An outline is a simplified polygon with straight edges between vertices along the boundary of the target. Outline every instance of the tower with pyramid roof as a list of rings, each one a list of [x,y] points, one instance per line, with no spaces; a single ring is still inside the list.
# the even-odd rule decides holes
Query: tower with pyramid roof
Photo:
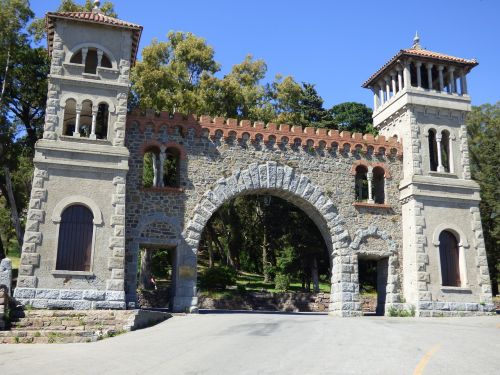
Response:
[[[402,253],[403,293],[406,302],[415,306],[419,316],[441,315],[445,312],[450,315],[458,314],[462,311],[492,310],[492,296],[479,210],[480,193],[478,184],[471,179],[466,123],[466,117],[471,108],[471,101],[467,86],[467,75],[479,63],[475,60],[460,58],[422,48],[417,33],[411,48],[401,50],[366,81],[362,86],[372,90],[374,97],[373,121],[380,134],[389,137],[395,137],[403,143],[403,175],[399,186],[402,209],[403,251]]]

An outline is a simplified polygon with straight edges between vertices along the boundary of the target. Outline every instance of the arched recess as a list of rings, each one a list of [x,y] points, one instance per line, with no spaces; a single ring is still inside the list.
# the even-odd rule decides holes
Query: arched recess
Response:
[[[399,260],[398,257],[398,247],[396,242],[392,240],[388,233],[374,225],[367,228],[357,230],[353,240],[349,247],[354,251],[355,263],[357,264],[360,258],[377,262],[377,283],[379,284],[377,290],[377,315],[384,315],[390,306],[398,308],[400,303],[400,285],[399,276],[397,272]]]
[[[183,311],[187,309],[195,310],[197,305],[196,290],[196,275],[197,255],[200,239],[205,226],[210,218],[223,203],[234,198],[239,195],[256,194],[270,194],[286,200],[304,211],[315,223],[322,235],[330,255],[330,259],[332,266],[332,289],[330,307],[330,311],[333,315],[356,316],[361,314],[360,305],[355,299],[341,292],[346,288],[355,292],[356,286],[351,281],[349,267],[341,267],[350,264],[349,249],[348,245],[350,241],[349,232],[343,227],[343,221],[333,203],[328,197],[322,188],[312,183],[308,177],[296,172],[292,167],[280,165],[275,162],[270,161],[262,164],[253,163],[249,165],[247,169],[237,171],[230,177],[220,179],[214,188],[205,193],[194,209],[192,218],[186,226],[182,236],[177,258],[179,269],[174,299],[174,310]]]
[[[141,217],[136,227],[131,231],[131,241],[127,246],[127,252],[125,274],[125,289],[127,302],[137,303],[136,289],[137,283],[137,272],[139,261],[139,255],[141,246],[153,246],[163,248],[173,248],[177,254],[181,229],[180,218],[169,216],[162,212],[154,212]],[[172,280],[175,284],[175,275]]]
[[[56,206],[53,211],[52,218],[53,223],[60,223],[61,219],[62,212],[70,205],[78,204],[83,205],[87,207],[92,211],[94,219],[93,220],[94,225],[101,225],[103,221],[102,217],[102,213],[99,207],[92,199],[83,196],[76,195],[63,198]]]

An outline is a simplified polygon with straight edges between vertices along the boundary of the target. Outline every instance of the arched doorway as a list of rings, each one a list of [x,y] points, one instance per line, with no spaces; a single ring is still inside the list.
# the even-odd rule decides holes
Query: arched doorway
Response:
[[[331,274],[330,256],[322,235],[314,222],[300,209],[286,200],[271,194],[243,194],[225,202],[209,219],[202,233],[197,255],[198,261],[198,299],[200,309],[257,310],[324,312],[328,311]]]
[[[343,226],[343,222],[333,203],[323,190],[316,185],[305,175],[296,173],[294,169],[288,166],[282,166],[274,162],[268,162],[260,165],[252,163],[247,169],[239,171],[229,177],[221,179],[213,189],[207,191],[193,210],[192,218],[186,225],[178,247],[176,262],[178,270],[176,274],[173,308],[177,311],[196,310],[198,304],[197,293],[197,258],[201,237],[207,223],[213,215],[222,204],[240,195],[257,194],[271,195],[283,199],[297,207],[307,215],[315,224],[322,236],[330,257],[330,263],[332,267],[331,294],[329,310],[332,315],[355,316],[360,315],[360,306],[357,296],[359,292],[357,280],[350,276],[354,273],[352,252],[348,246],[350,242],[349,234]]]

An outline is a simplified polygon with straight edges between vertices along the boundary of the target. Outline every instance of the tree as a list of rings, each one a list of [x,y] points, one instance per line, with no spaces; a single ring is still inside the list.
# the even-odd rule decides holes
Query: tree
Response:
[[[353,102],[346,102],[334,106],[329,110],[334,122],[339,130],[346,130],[351,132],[374,133],[375,131],[372,124],[372,110],[364,104]]]
[[[191,113],[197,113],[202,107],[199,96],[199,86],[203,75],[211,75],[219,70],[219,64],[214,61],[214,49],[206,44],[205,40],[190,33],[176,32],[169,32],[166,42],[160,42],[156,40],[142,50],[143,62],[137,62],[131,73],[131,80],[133,84],[133,90],[138,99],[139,107],[144,108],[150,108],[160,111]]]
[[[479,183],[481,190],[481,198],[480,209],[485,242],[487,253],[489,269],[492,281],[493,295],[499,294],[500,270],[500,173],[500,101],[493,105],[487,104],[472,108],[467,120],[467,127],[469,139],[469,150],[472,178]]]

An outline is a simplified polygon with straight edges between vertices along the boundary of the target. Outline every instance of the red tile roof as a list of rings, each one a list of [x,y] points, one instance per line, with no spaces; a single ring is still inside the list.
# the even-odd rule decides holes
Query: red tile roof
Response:
[[[398,60],[403,57],[421,57],[425,60],[429,60],[440,61],[446,63],[451,63],[454,65],[459,65],[467,67],[472,68],[478,64],[477,60],[473,59],[468,59],[460,58],[448,55],[419,48],[412,48],[408,49],[402,49],[385,64],[375,73],[367,80],[363,83],[362,87],[368,88],[372,82],[377,80],[377,79],[388,67],[392,65]]]
[[[98,12],[49,12],[46,16],[46,24],[48,44],[49,54],[52,53],[53,40],[55,23],[57,19],[65,19],[91,23],[104,25],[105,26],[130,29],[132,32],[132,47],[131,64],[133,65],[135,62],[139,42],[143,27],[139,25],[108,16]]]

